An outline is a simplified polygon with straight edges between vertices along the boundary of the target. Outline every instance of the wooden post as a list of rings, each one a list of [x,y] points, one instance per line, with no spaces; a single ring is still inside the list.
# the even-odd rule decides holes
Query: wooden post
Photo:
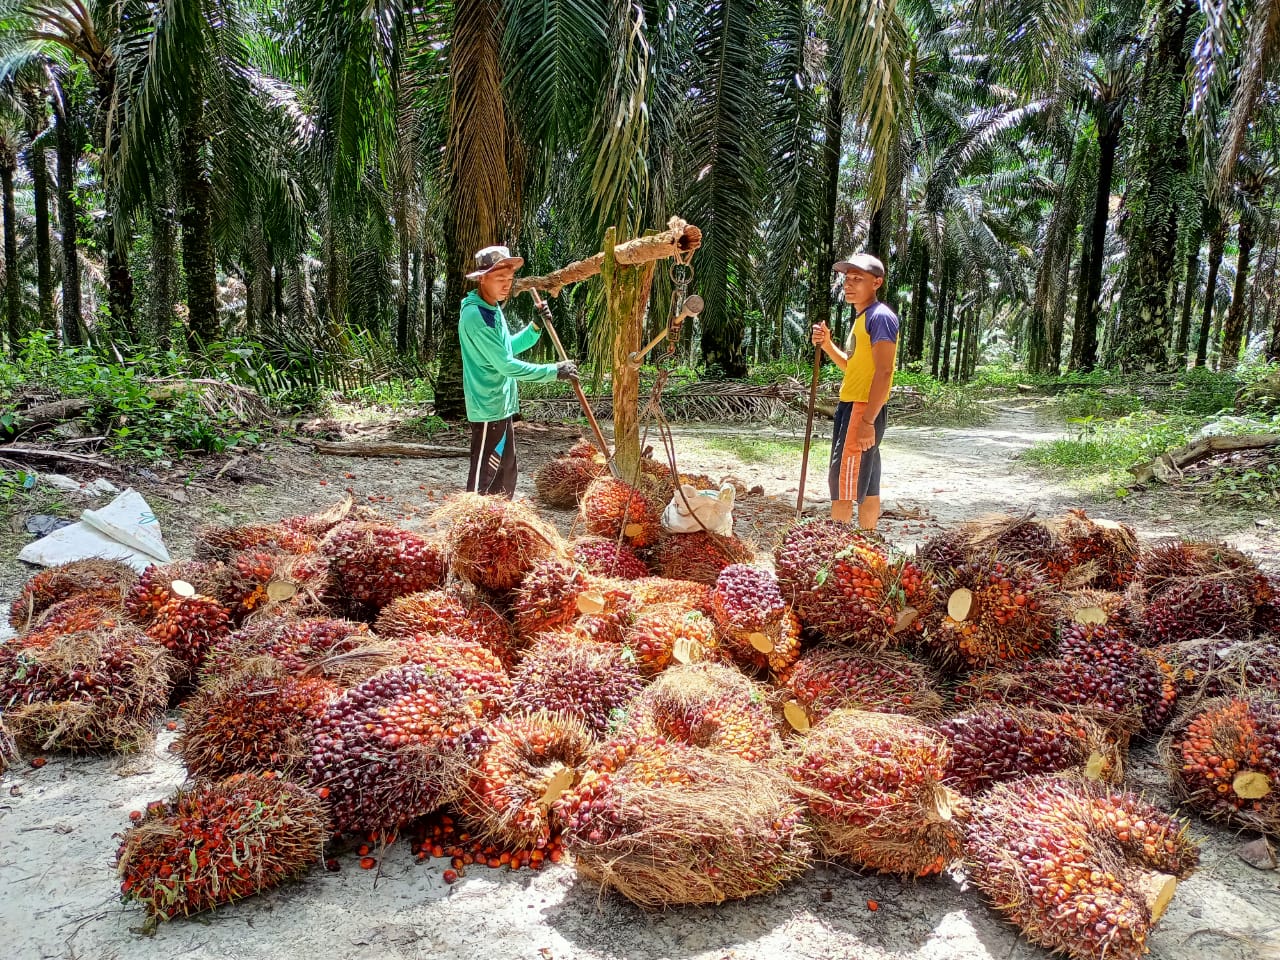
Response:
[[[605,284],[609,328],[612,333],[612,386],[614,429],[614,456],[621,478],[629,482],[635,478],[641,452],[639,438],[639,371],[629,363],[629,355],[642,347],[643,318],[650,294],[656,260],[631,266],[619,264],[615,256],[616,228],[610,227],[606,233],[601,274]]]

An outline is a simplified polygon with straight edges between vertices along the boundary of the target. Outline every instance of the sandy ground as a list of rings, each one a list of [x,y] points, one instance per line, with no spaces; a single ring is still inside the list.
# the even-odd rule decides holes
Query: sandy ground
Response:
[[[111,862],[129,811],[172,792],[184,773],[167,748],[176,734],[163,730],[153,751],[134,758],[53,758],[40,770],[23,765],[0,779],[0,955],[6,958],[262,958],[433,957],[615,960],[813,958],[976,960],[1044,957],[950,876],[917,883],[866,875],[841,867],[820,867],[776,895],[718,907],[647,914],[578,880],[568,864],[535,874],[474,868],[454,887],[442,883],[440,863],[415,863],[405,843],[381,853],[378,871],[360,871],[353,856],[343,857],[339,873],[314,872],[303,882],[145,935],[141,910],[120,905]],[[899,428],[885,442],[886,506],[924,518],[886,521],[885,534],[904,545],[949,522],[994,510],[1035,508],[1046,515],[1083,502],[1071,490],[1022,470],[1012,457],[1047,431],[1030,416],[1007,411],[984,428]],[[160,515],[173,554],[186,555],[196,523],[275,518],[335,501],[346,486],[411,525],[425,515],[435,499],[460,485],[463,461],[368,461],[312,457],[291,447],[261,466],[275,483],[193,485],[179,494],[167,478],[143,488]],[[1234,855],[1241,838],[1197,820],[1192,831],[1204,839],[1202,870],[1181,887],[1151,943],[1153,957],[1181,960],[1280,958],[1280,873],[1254,871]],[[739,521],[766,541],[794,504],[798,459],[748,465],[710,445],[719,429],[703,425],[679,430],[682,467],[762,485],[766,494],[745,499]],[[1246,517],[1210,518],[1194,503],[1086,504],[1094,513],[1134,522],[1145,537],[1179,534],[1224,537],[1280,569],[1275,536]],[[574,430],[522,425],[523,493],[530,493],[533,464],[564,446]],[[1131,785],[1160,803],[1169,802],[1162,775],[1148,749],[1131,758]],[[9,536],[0,555],[0,601],[10,599],[28,573],[13,557],[22,539]],[[808,483],[814,511],[823,511],[825,439],[819,439]],[[568,533],[573,516],[555,517]]]

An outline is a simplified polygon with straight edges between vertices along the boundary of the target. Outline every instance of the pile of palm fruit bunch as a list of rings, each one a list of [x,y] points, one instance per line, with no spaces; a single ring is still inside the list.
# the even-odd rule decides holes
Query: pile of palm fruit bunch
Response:
[[[768,554],[732,537],[664,531],[660,518],[676,481],[665,467],[647,460],[635,486],[613,477],[585,443],[561,459],[582,461],[568,538],[528,503],[459,493],[412,531],[341,504],[317,514],[201,531],[194,557],[134,573],[96,560],[36,574],[12,607],[18,637],[0,647],[0,720],[23,752],[131,750],[149,741],[169,708],[182,710],[174,750],[189,775],[183,790],[133,813],[117,852],[122,894],[160,921],[214,908],[355,854],[362,868],[377,867],[380,847],[403,841],[455,883],[475,867],[536,870],[564,861],[582,878],[649,908],[712,904],[765,894],[803,874],[816,857],[912,879],[962,871],[1029,939],[1082,957],[1139,956],[1174,887],[1197,863],[1184,824],[1125,790],[1131,743],[1159,743],[1174,802],[1233,827],[1280,833],[1280,639],[1269,633],[1277,597],[1250,559],[1217,543],[1167,542],[1143,549],[1130,529],[1073,512],[1050,522],[1027,516],[984,519],[938,536],[909,555],[876,536],[823,519],[795,523]],[[1210,608],[1188,631],[1179,618],[1197,603]]]

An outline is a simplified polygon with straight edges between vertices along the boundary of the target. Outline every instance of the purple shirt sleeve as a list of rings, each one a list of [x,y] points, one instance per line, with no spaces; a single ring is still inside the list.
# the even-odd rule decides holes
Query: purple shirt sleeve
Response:
[[[899,322],[898,318],[891,308],[882,303],[876,303],[865,313],[865,325],[872,344],[884,341],[896,342],[898,338]]]

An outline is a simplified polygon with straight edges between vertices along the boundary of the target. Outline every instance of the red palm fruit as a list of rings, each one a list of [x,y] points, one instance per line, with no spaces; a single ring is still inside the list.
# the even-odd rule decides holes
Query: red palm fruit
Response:
[[[91,558],[58,565],[40,571],[27,580],[10,606],[9,623],[14,630],[21,632],[33,626],[41,614],[56,603],[86,592],[93,592],[101,598],[113,597],[117,605],[137,579],[137,574],[127,565],[113,561]]]
[[[1059,651],[1061,659],[1086,665],[1085,673],[1093,677],[1115,676],[1120,685],[1120,692],[1115,693],[1116,703],[1104,705],[1121,713],[1127,712],[1132,704],[1140,713],[1143,733],[1157,735],[1169,722],[1176,704],[1177,690],[1172,667],[1152,651],[1143,649],[1123,637],[1120,632],[1106,625],[1090,624],[1075,624],[1062,631]]]
[[[608,476],[602,476],[591,482],[584,493],[580,505],[580,515],[588,533],[616,540],[620,538],[630,549],[649,547],[657,541],[661,531],[660,520],[661,506],[621,480]]]
[[[1114,793],[1097,784],[1043,775],[1000,784],[976,801],[966,834],[966,860],[971,878],[996,908],[1032,941],[1080,960],[1137,960],[1146,953],[1149,934],[1165,910],[1179,879],[1189,876],[1198,863],[1198,850],[1185,836],[1185,825],[1131,794]]]
[[[318,545],[316,538],[280,523],[237,526],[205,526],[196,531],[195,559],[227,562],[238,552],[255,548],[290,554],[303,554],[316,550]]]
[[[446,547],[452,572],[464,580],[492,593],[502,595],[514,590],[538,561],[565,555],[564,543],[555,528],[543,521],[531,507],[499,497],[489,497],[476,494],[460,494],[451,498],[432,515],[432,521],[447,526]]]
[[[819,847],[825,854],[877,871],[919,877],[940,872],[961,855],[961,832],[955,816],[962,808],[962,798],[944,784],[951,750],[945,738],[915,720],[905,717],[848,710],[834,712],[795,743],[787,761],[788,772],[809,810]]]
[[[499,658],[486,647],[475,641],[442,634],[420,634],[396,640],[395,646],[405,661],[419,664],[453,678],[458,688],[464,692],[478,721],[490,718],[505,710],[511,695],[512,684]]]
[[[991,704],[939,721],[937,728],[952,746],[947,769],[948,783],[967,795],[976,795],[999,783],[1036,774],[1070,771],[1094,779],[1119,782],[1123,774],[1121,751],[1118,744],[1089,720],[1066,713]]]
[[[146,630],[147,635],[171,652],[177,661],[183,676],[194,676],[200,669],[206,655],[212,646],[230,634],[230,618],[228,610],[213,598],[196,595],[187,597],[174,596],[160,607],[154,620]]]
[[[576,538],[570,545],[574,562],[587,572],[596,576],[628,580],[633,580],[649,576],[649,569],[628,547],[608,538],[588,535]]]
[[[579,500],[591,482],[608,471],[604,461],[586,457],[558,457],[547,462],[534,473],[535,498],[545,506],[560,509],[572,509],[577,507]]]
[[[61,635],[42,647],[25,647],[19,642],[0,644],[0,703],[5,704],[4,721],[19,744],[36,750],[105,751],[130,751],[150,742],[153,725],[166,705],[176,669],[173,660],[135,627],[118,628]]]
[[[1032,512],[1021,515],[993,515],[962,525],[959,532],[967,541],[967,550],[971,558],[996,554],[1009,561],[1031,568],[1051,582],[1060,583],[1070,564],[1070,552],[1051,524],[1036,518]]]
[[[925,634],[927,625],[935,620],[940,598],[936,577],[928,567],[901,555],[893,561],[894,572],[891,578],[896,581],[902,592],[904,605],[891,633],[900,639],[918,640]]]
[[[1137,640],[1137,629],[1134,619],[1134,611],[1130,604],[1130,598],[1124,593],[1098,590],[1084,589],[1062,592],[1055,600],[1060,631],[1081,625],[1105,624],[1108,628],[1118,631],[1126,640]]]
[[[321,539],[335,526],[351,517],[354,505],[354,500],[351,494],[346,494],[342,500],[329,507],[313,513],[287,517],[279,521],[280,526],[312,538]]]
[[[1108,520],[1090,518],[1083,509],[1072,509],[1059,520],[1059,532],[1066,549],[1071,570],[1089,573],[1087,584],[1099,590],[1120,591],[1125,589],[1133,577],[1140,550],[1140,546],[1133,528],[1129,525]]]
[[[254,548],[235,554],[228,565],[227,584],[217,597],[226,605],[237,622],[241,622],[251,613],[289,611],[294,613],[323,611],[329,572],[329,560],[319,552],[298,556]]]
[[[785,779],[773,764],[758,764],[732,756],[671,742],[605,746],[608,754],[620,753],[622,762],[586,772],[581,783],[557,802],[553,814],[564,826],[564,842],[581,877],[614,889],[638,905],[653,908],[687,904],[713,904],[770,892],[802,873],[809,865],[811,848],[800,805],[791,796]]]
[[[715,583],[720,573],[731,564],[745,564],[754,560],[754,550],[743,541],[731,536],[722,536],[705,532],[663,535],[657,542],[652,551],[653,565],[661,576],[669,579],[684,580],[711,585]]]
[[[396,830],[418,816],[425,815],[456,795],[464,768],[459,752],[459,738],[476,725],[466,695],[451,676],[414,663],[386,668],[332,701],[310,728],[311,753],[306,773],[313,790],[325,793],[335,833],[346,834]]]
[[[1160,592],[1148,600],[1142,609],[1139,625],[1139,635],[1148,647],[1212,637],[1227,640],[1248,640],[1254,633],[1254,602],[1247,582],[1217,574],[1164,585]]]
[[[439,587],[445,577],[445,561],[440,545],[418,534],[390,525],[367,522],[345,522],[332,529],[321,545],[322,552],[329,557],[336,591],[354,601],[380,608],[399,597]]]
[[[987,669],[1024,663],[1048,651],[1053,641],[1054,619],[1046,581],[1031,568],[989,555],[976,558],[952,570],[945,614],[924,648],[942,664],[961,664],[969,668]]]
[[[1211,700],[1182,720],[1174,730],[1165,755],[1175,789],[1197,810],[1211,818],[1274,835],[1280,826],[1280,699],[1259,695]]]
[[[874,651],[888,647],[905,605],[897,571],[883,545],[850,526],[833,521],[819,520],[800,523],[788,532],[775,553],[775,565],[782,590],[803,625],[831,641],[859,646]]]
[[[1216,638],[1165,645],[1157,648],[1152,652],[1171,665],[1178,696],[1189,700],[1261,693],[1280,694],[1280,644],[1265,638],[1243,641]]]
[[[277,617],[254,622],[218,640],[206,657],[201,673],[206,681],[233,673],[254,659],[265,657],[277,662],[291,675],[317,673],[344,683],[353,676],[364,679],[360,663],[342,663],[344,655],[355,654],[369,647],[372,640],[368,625],[342,619]],[[346,666],[355,667],[354,673],[347,671]]]
[[[465,786],[455,806],[483,839],[506,850],[545,849],[554,837],[549,808],[577,780],[579,767],[585,763],[596,741],[582,721],[559,714],[538,712],[531,714],[501,717],[476,730],[469,739],[470,762]]]
[[[732,668],[713,664],[671,667],[650,685],[631,703],[623,733],[638,738],[657,738],[715,751],[730,753],[752,761],[761,761],[773,756],[780,745],[765,689]]]
[[[42,646],[61,635],[87,631],[107,630],[122,625],[126,618],[118,588],[109,587],[90,590],[73,595],[46,608],[20,637],[22,645],[30,647]]]
[[[565,456],[573,458],[586,458],[590,459],[602,456],[601,451],[592,443],[584,438],[580,438],[566,451]]]
[[[780,646],[787,646],[791,617],[776,577],[771,571],[742,564],[732,564],[720,572],[710,596],[711,614],[724,640],[723,649],[740,665],[760,669],[772,667],[771,657]],[[786,669],[789,663],[781,662],[776,673]]]
[[[638,607],[678,605],[689,611],[695,611],[710,615],[710,587],[706,584],[660,577],[647,577],[615,584],[615,588],[626,591]]]
[[[797,701],[814,720],[824,718],[836,710],[847,709],[930,718],[941,713],[941,699],[934,691],[929,671],[922,665],[903,655],[890,652],[869,656],[840,647],[828,646],[814,649],[801,655],[787,679],[786,685]]]
[[[326,835],[324,810],[317,799],[298,786],[264,773],[235,777],[182,790],[163,803],[149,805],[145,817],[122,834],[116,858],[123,898],[140,903],[151,917],[163,920],[194,914],[259,893],[304,874],[322,858]]]
[[[125,597],[124,606],[131,620],[144,627],[152,624],[162,607],[176,596],[188,594],[188,586],[193,589],[195,594],[218,597],[225,592],[230,573],[224,565],[208,561],[182,560],[164,564],[149,565]]]
[[[654,676],[673,662],[694,663],[710,659],[717,649],[718,640],[713,621],[699,611],[691,611],[680,605],[647,606],[630,621],[623,635],[623,646],[634,659],[643,676]]]
[[[1169,540],[1152,546],[1143,552],[1136,566],[1134,587],[1144,600],[1150,601],[1174,586],[1212,576],[1237,586],[1247,593],[1254,605],[1265,602],[1270,594],[1267,579],[1260,571],[1256,562],[1238,550],[1220,542]]]
[[[915,559],[918,565],[932,572],[940,588],[949,592],[951,583],[952,571],[970,561],[972,551],[968,539],[957,531],[943,531],[917,547]]]
[[[516,592],[511,611],[517,632],[525,638],[541,632],[563,628],[582,614],[597,613],[603,608],[602,581],[585,573],[576,564],[560,559],[553,558],[537,562],[529,571]]]
[[[641,680],[634,662],[625,657],[622,649],[616,646],[577,639],[571,635],[545,634],[526,655],[513,674],[512,710],[532,712],[543,711],[570,716],[582,721],[597,736],[603,735],[622,714],[641,688]]]
[[[471,593],[456,589],[423,591],[397,598],[381,610],[373,627],[377,636],[388,638],[407,637],[419,634],[444,634],[481,643],[501,659],[504,667],[509,669],[516,661],[516,649],[508,622],[492,607]]]
[[[187,702],[182,733],[175,745],[191,777],[216,780],[234,774],[255,771],[281,771],[288,775],[302,766],[309,757],[304,733],[341,689],[323,677],[290,675],[277,661],[262,658],[203,687]]]

